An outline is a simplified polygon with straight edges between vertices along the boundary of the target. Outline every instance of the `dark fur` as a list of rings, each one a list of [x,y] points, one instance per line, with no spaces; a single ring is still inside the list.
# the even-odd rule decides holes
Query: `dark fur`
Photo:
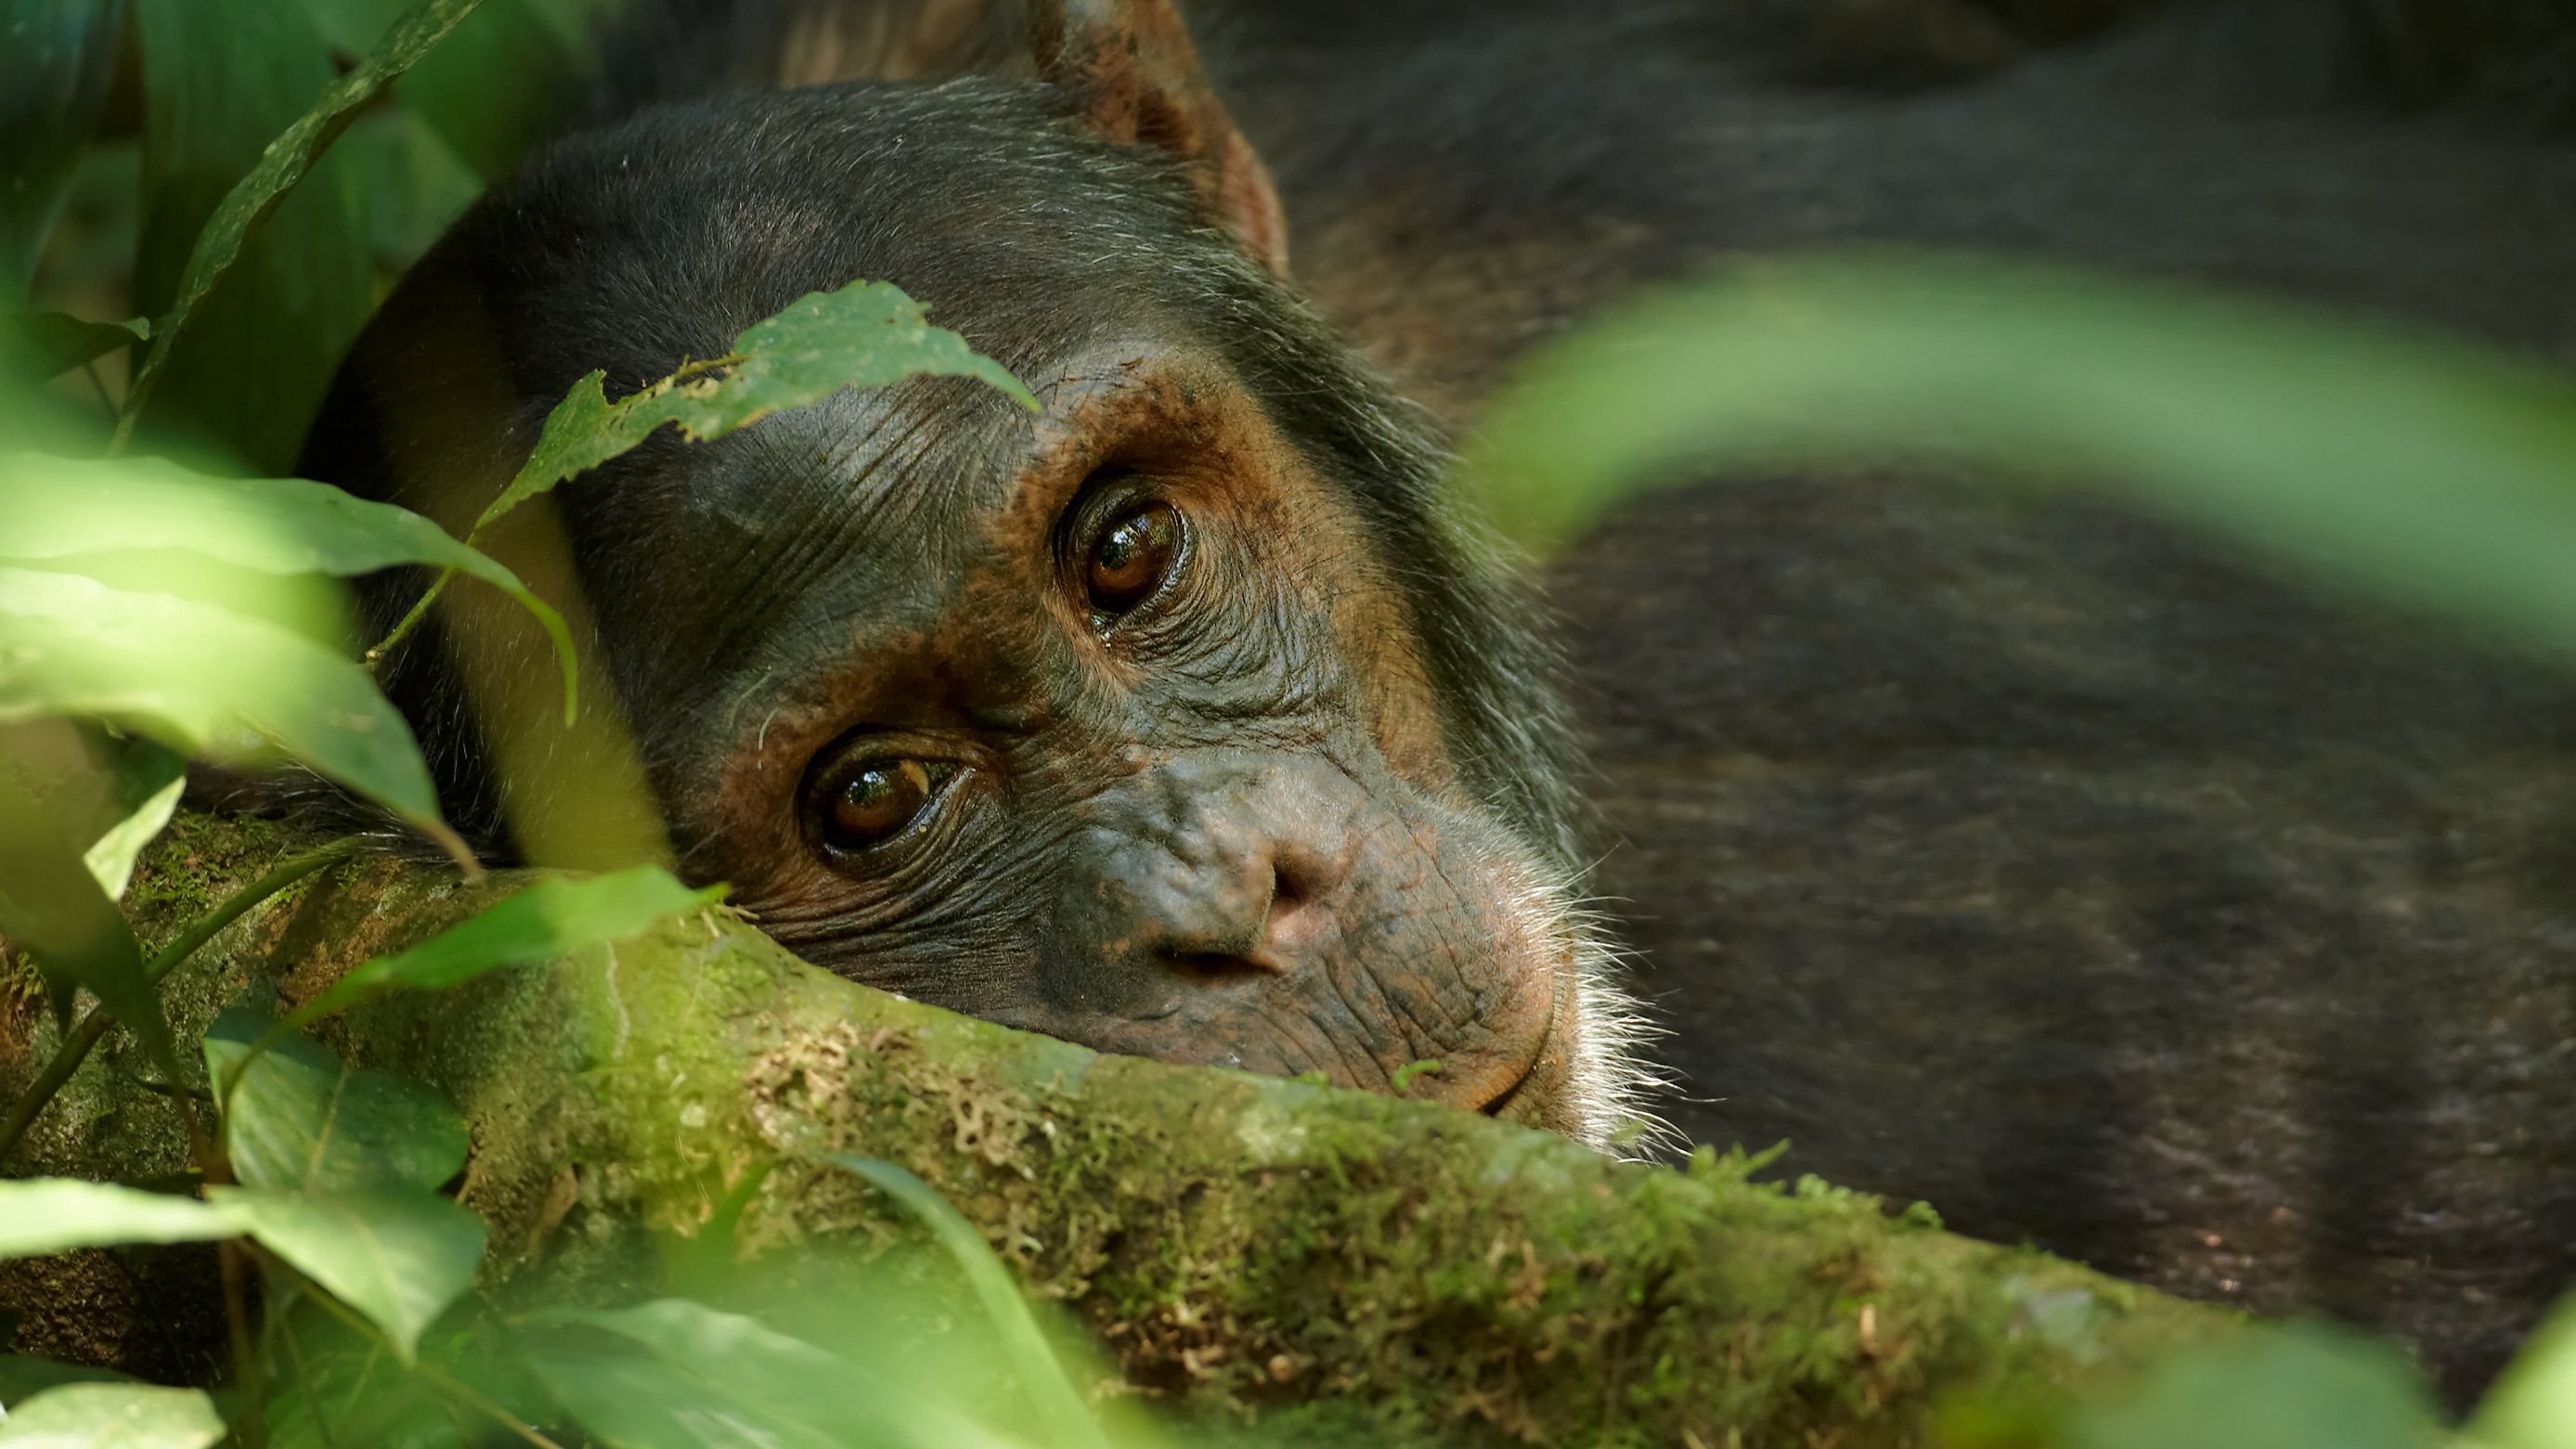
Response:
[[[2220,550],[2095,502],[2014,503],[1917,469],[1717,479],[1628,507],[1552,567],[1616,845],[1599,868],[1688,1078],[1675,1123],[1697,1141],[1794,1144],[1784,1169],[1932,1203],[1965,1232],[2037,1242],[2142,1281],[2274,1312],[2331,1311],[2414,1345],[2457,1399],[2475,1392],[2576,1274],[2575,692],[2562,674],[2445,629],[2275,587]],[[1372,26],[1370,8],[1234,2],[1218,57],[1247,128],[1273,159],[1318,297],[1408,387],[1465,420],[1515,358],[1573,313],[1721,254],[1870,240],[1927,243],[2221,280],[2459,328],[2551,358],[2576,352],[2576,160],[2563,140],[2574,15],[2554,4],[2264,4],[2054,7],[1973,66],[1861,51],[1819,58],[1765,6],[1655,6],[1660,39],[1538,8],[1499,26],[1426,5]],[[1894,6],[1947,24],[1965,7]]]

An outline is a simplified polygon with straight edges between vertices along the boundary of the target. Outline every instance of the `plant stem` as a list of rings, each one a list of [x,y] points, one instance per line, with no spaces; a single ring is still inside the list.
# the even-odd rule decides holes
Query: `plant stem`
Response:
[[[435,1388],[490,1419],[536,1449],[563,1449],[558,1443],[523,1422],[508,1409],[433,1364],[416,1359],[408,1366]],[[383,1332],[376,1325],[339,1302],[317,1286],[310,1295],[313,1302],[376,1343],[385,1343]]]
[[[157,984],[191,954],[254,907],[319,870],[343,860],[359,848],[361,841],[350,836],[288,858],[205,914],[189,923],[144,966],[146,984]],[[102,1010],[93,1007],[70,1033],[0,1126],[0,1161],[7,1161],[44,1106],[64,1086],[112,1024]]]

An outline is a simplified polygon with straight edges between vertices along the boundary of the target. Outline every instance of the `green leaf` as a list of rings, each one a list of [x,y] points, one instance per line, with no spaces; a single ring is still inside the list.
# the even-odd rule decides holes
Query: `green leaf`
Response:
[[[701,910],[723,898],[724,886],[691,890],[658,866],[640,866],[605,875],[579,879],[552,877],[513,895],[407,950],[363,963],[290,1018],[300,1024],[334,1012],[370,995],[391,990],[442,990],[463,984],[497,968],[552,960],[591,946],[632,936],[667,918]]]
[[[241,1219],[228,1209],[190,1199],[70,1179],[43,1178],[0,1182],[0,1258],[43,1256],[75,1249],[126,1244],[206,1241],[236,1236],[245,1231]]]
[[[93,322],[60,312],[22,314],[12,319],[26,349],[46,375],[69,371],[150,336],[149,319],[137,318],[121,322]]]
[[[82,1383],[53,1388],[12,1409],[0,1424],[0,1449],[206,1449],[221,1439],[227,1430],[210,1397],[202,1391],[122,1383]]]
[[[403,104],[417,112],[458,155],[489,181],[509,174],[526,152],[558,127],[569,102],[580,96],[588,79],[586,52],[565,39],[542,11],[561,8],[561,0],[486,0],[485,4],[398,82],[396,91]],[[334,47],[355,56],[370,52],[406,8],[406,0],[305,0],[305,8]]]
[[[255,166],[224,195],[199,233],[128,396],[119,427],[119,438],[128,436],[180,336],[218,280],[242,256],[245,240],[300,181],[358,108],[425,55],[454,26],[477,7],[481,0],[423,0],[387,30],[379,45],[356,68],[328,84],[314,104],[263,149]],[[276,33],[294,8],[266,0],[142,0],[147,70],[158,55],[167,66],[185,62],[171,47],[192,41],[209,47],[241,43],[234,37],[249,26]],[[352,214],[333,240],[340,248],[357,248],[363,265],[362,234]],[[168,139],[162,126],[153,126],[155,141]],[[294,25],[309,34],[309,26],[297,15]],[[329,339],[334,355],[341,337]]]
[[[635,1352],[544,1346],[528,1353],[527,1366],[537,1379],[596,1440],[610,1449],[827,1449],[852,1440],[838,1440],[795,1429],[782,1431],[769,1416],[737,1401],[719,1383],[690,1369]]]
[[[80,150],[95,128],[113,75],[124,15],[123,0],[0,0],[0,199],[0,310],[21,305],[46,237],[56,217]]]
[[[617,1311],[554,1310],[541,1316],[546,1323],[582,1323],[620,1335],[649,1351],[646,1355],[553,1346],[531,1357],[537,1375],[589,1429],[615,1445],[657,1449],[737,1444],[827,1446],[851,1443],[957,1443],[957,1437],[928,1431],[950,1428],[947,1416],[915,1403],[849,1361],[744,1317],[675,1298]]]
[[[2074,1414],[2063,1439],[2069,1449],[2434,1449],[2439,1442],[2433,1405],[2418,1373],[2397,1350],[2347,1330],[2303,1324],[2251,1331],[2219,1345],[2191,1351],[2157,1368],[2122,1402],[2084,1407]]]
[[[2480,1449],[2564,1449],[2576,1424],[2576,1299],[2564,1299],[2529,1339],[2482,1402],[2466,1426],[2465,1439]]]
[[[439,836],[453,839],[439,820],[434,788],[408,727],[360,666],[287,629],[203,602],[109,588],[83,576],[0,567],[0,722],[75,715],[105,720],[195,757],[225,762],[255,759],[272,745]]]
[[[1008,1271],[975,1226],[919,1177],[891,1162],[848,1154],[825,1154],[819,1159],[855,1174],[892,1197],[924,1225],[965,1274],[987,1316],[1001,1335],[1023,1389],[1046,1421],[1058,1427],[1068,1443],[1106,1449],[1105,1437],[1044,1337]]]
[[[1751,265],[1645,302],[1545,355],[1494,412],[1469,469],[1506,529],[1536,548],[1569,537],[1619,497],[1702,469],[1910,455],[2040,476],[2100,479],[2170,517],[2224,534],[2317,576],[2562,646],[2576,636],[2576,388],[2562,375],[2446,338],[2173,286],[2032,267],[1845,259]]]
[[[156,457],[83,460],[23,453],[0,455],[0,556],[22,559],[58,559],[115,550],[186,550],[263,573],[355,576],[413,563],[458,571],[503,591],[534,615],[553,643],[564,673],[569,716],[577,670],[571,639],[562,618],[498,561],[453,538],[429,519],[393,505],[361,500],[331,485],[297,479],[254,479],[213,477]]]
[[[85,863],[81,849],[45,806],[17,780],[0,773],[0,930],[28,954],[47,983],[58,1024],[66,1021],[74,987],[91,989],[112,1018],[132,1031],[164,1072],[177,1077],[175,1040],[144,972],[139,944],[115,904]],[[7,690],[6,625],[0,623],[0,695]]]
[[[410,1363],[421,1333],[468,1288],[480,1263],[487,1227],[477,1215],[449,1200],[412,1192],[369,1192],[320,1196],[215,1187],[208,1192],[215,1206],[235,1216],[243,1231],[380,1328],[405,1362]]]
[[[0,1410],[11,1409],[37,1393],[66,1384],[132,1382],[131,1376],[116,1371],[89,1365],[72,1364],[30,1355],[0,1355]]]
[[[126,813],[95,838],[82,857],[85,865],[111,900],[123,897],[142,849],[167,826],[186,787],[184,761],[176,754],[148,740],[129,741],[116,763],[115,780],[119,801]]]
[[[834,292],[810,294],[740,334],[728,359],[697,365],[611,404],[605,399],[601,371],[580,379],[550,415],[528,462],[474,526],[477,533],[522,503],[638,445],[657,428],[672,423],[691,441],[709,441],[779,411],[810,404],[847,388],[885,385],[916,374],[977,377],[1035,411],[1037,401],[1007,369],[975,352],[957,334],[926,324],[921,306],[891,284],[858,280]]]
[[[463,1167],[470,1141],[462,1115],[430,1088],[383,1072],[359,1068],[307,1038],[288,1036],[254,1055],[252,1049],[274,1025],[264,1013],[238,1007],[223,1014],[209,1029],[202,1046],[211,1080],[225,1085],[223,1127],[227,1159],[240,1182],[253,1188],[320,1193],[407,1189],[427,1192],[452,1178]]]
[[[130,429],[150,398],[156,419],[170,428],[219,440],[263,473],[287,472],[341,354],[363,324],[374,297],[361,178],[346,161],[328,158],[247,238],[219,293],[205,298],[191,260],[218,232],[239,237],[226,222],[228,195],[267,159],[266,149],[334,79],[328,47],[294,6],[271,0],[134,0],[143,82],[141,220],[131,292],[136,308],[154,317],[156,337],[136,358],[159,354],[151,379],[127,392],[120,428]],[[174,316],[183,320],[189,344],[172,354]]]

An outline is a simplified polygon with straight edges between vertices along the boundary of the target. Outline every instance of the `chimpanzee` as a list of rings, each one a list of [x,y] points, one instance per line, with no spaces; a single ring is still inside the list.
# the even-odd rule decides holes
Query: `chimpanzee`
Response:
[[[2477,644],[2268,588],[2229,559],[2098,503],[2007,504],[1926,469],[1732,477],[1630,506],[1549,570],[1601,776],[1578,769],[1546,646],[1490,547],[1437,496],[1440,437],[1282,283],[1290,274],[1381,373],[1454,425],[1524,348],[1604,298],[1724,255],[1849,240],[1929,242],[2224,278],[2459,324],[2544,350],[2576,335],[2576,165],[2548,141],[2566,101],[2518,68],[2569,37],[2527,0],[2344,6],[2335,0],[1738,0],[1570,7],[1541,0],[1199,0],[1211,87],[1164,0],[650,0],[624,21],[591,119],[473,211],[408,277],[352,356],[312,437],[306,472],[460,520],[498,489],[565,385],[595,366],[630,388],[706,355],[795,296],[865,275],[896,281],[1040,391],[1034,421],[979,384],[939,380],[832,399],[704,447],[663,439],[569,486],[500,546],[578,614],[623,731],[551,732],[538,642],[462,598],[388,670],[461,820],[491,849],[565,861],[659,823],[686,872],[729,881],[768,931],[853,978],[1110,1049],[1387,1085],[1407,1061],[1443,1063],[1414,1090],[1604,1141],[1639,1110],[1632,1024],[1574,883],[1619,899],[1693,1098],[1663,1108],[1695,1139],[1795,1142],[1791,1163],[2184,1292],[2340,1312],[2412,1340],[2457,1390],[2477,1383],[2571,1273],[2576,944],[2564,922],[2566,688]]]
[[[705,357],[799,296],[864,277],[892,281],[1030,384],[1045,405],[1035,416],[985,384],[946,379],[843,394],[702,447],[665,439],[578,480],[499,547],[543,587],[575,599],[624,730],[562,735],[529,710],[528,640],[467,606],[389,665],[388,688],[415,722],[460,827],[535,856],[581,858],[566,812],[636,813],[600,781],[638,781],[689,876],[723,880],[763,929],[821,965],[876,986],[1104,1049],[1385,1088],[1424,1061],[1416,1094],[1605,1141],[1634,1109],[1628,1014],[1568,884],[1578,863],[1568,744],[1549,659],[1491,546],[1439,501],[1440,448],[1280,279],[1284,239],[1272,184],[1217,105],[1167,4],[1083,1],[1035,7],[1027,80],[729,90],[638,108],[561,139],[469,212],[405,279],[348,359],[302,459],[306,474],[453,519],[493,497],[568,384],[594,367],[628,388]],[[674,9],[676,56],[740,61],[710,36],[836,20],[836,6]]]
[[[2576,700],[2564,673],[2455,632],[2268,585],[2230,554],[2094,500],[2005,498],[1926,466],[1735,475],[1631,504],[1550,566],[1611,844],[1587,886],[1613,898],[1684,1087],[1669,1116],[1694,1141],[1792,1144],[1783,1168],[1932,1203],[1961,1231],[2040,1243],[2127,1276],[2267,1311],[2332,1311],[2415,1344],[2456,1399],[2475,1390],[2576,1272]],[[2221,280],[2456,327],[2547,357],[2576,351],[2576,12],[2556,3],[1842,4],[1511,9],[1216,0],[1210,63],[1285,197],[1298,264],[1325,310],[1410,392],[1465,420],[1518,354],[1598,299],[1722,256],[1844,242],[1910,242]]]

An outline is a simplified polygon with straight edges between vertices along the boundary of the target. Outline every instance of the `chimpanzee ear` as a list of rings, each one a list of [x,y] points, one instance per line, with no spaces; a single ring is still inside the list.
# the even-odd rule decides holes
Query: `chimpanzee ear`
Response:
[[[1036,62],[1042,77],[1073,100],[1078,113],[1099,133],[1114,141],[1159,147],[1186,165],[1209,210],[1253,256],[1277,275],[1286,276],[1287,248],[1284,214],[1268,170],[1234,126],[1205,77],[1172,0],[1037,0],[1031,7]]]

